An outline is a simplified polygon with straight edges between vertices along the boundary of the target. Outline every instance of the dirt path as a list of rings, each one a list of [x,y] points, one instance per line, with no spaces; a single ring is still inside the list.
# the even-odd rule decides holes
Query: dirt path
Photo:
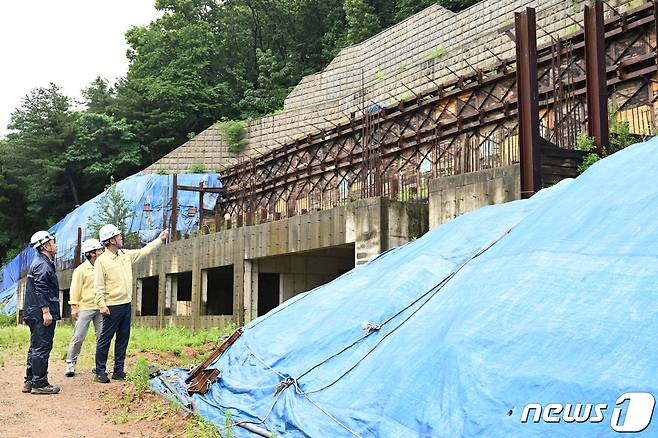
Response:
[[[62,388],[61,393],[56,395],[39,395],[25,394],[21,392],[25,368],[16,360],[6,364],[0,368],[0,438],[49,437],[64,437],[68,438],[99,437],[107,438],[140,436],[145,437],[167,436],[151,425],[139,423],[116,424],[103,412],[108,410],[108,405],[102,399],[101,391],[118,392],[123,383],[113,382],[105,385],[94,382],[90,369],[79,373],[73,378],[65,378],[65,361],[51,361],[49,368],[49,379],[51,383]]]

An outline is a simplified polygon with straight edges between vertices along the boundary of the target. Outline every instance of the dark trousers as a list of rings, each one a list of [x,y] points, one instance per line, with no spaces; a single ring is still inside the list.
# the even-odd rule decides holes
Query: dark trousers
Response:
[[[48,378],[48,363],[51,350],[52,350],[56,321],[54,321],[48,327],[44,326],[41,310],[37,312],[31,312],[24,318],[24,322],[29,326],[31,335],[30,338],[30,344],[27,356],[26,371],[25,381],[31,381],[33,387],[38,388],[44,387],[49,385]]]
[[[125,357],[130,335],[131,313],[131,303],[112,306],[108,306],[111,315],[103,315],[102,330],[97,343],[95,359],[96,363],[96,374],[101,375],[106,374],[106,364],[110,346],[112,339],[116,334],[115,342],[114,361],[114,372],[124,372]]]

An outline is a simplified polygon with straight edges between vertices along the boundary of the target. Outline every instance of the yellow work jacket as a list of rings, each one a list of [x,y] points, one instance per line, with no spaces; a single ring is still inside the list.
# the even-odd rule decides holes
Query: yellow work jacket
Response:
[[[95,264],[95,303],[100,307],[130,303],[132,299],[132,284],[133,280],[132,269],[132,264],[153,251],[161,245],[162,241],[158,238],[141,249],[137,250],[120,250],[115,254],[108,250],[99,256]]]
[[[86,260],[74,270],[70,288],[70,297],[69,304],[73,305],[77,305],[80,310],[95,310],[99,308],[95,302],[95,287],[94,289],[95,274],[94,267],[89,260]]]

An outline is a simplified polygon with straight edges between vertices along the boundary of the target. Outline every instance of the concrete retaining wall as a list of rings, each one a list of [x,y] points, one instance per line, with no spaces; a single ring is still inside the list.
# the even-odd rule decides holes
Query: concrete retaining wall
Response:
[[[281,276],[281,300],[330,280],[349,268],[366,262],[374,256],[391,247],[405,243],[427,232],[428,205],[402,203],[382,198],[369,198],[331,209],[252,226],[237,228],[174,242],[163,247],[150,257],[133,265],[133,309],[136,325],[156,327],[179,325],[194,329],[225,325],[231,323],[243,324],[257,316],[258,283],[252,280],[261,272],[278,272]],[[231,315],[204,315],[204,270],[222,266],[233,266],[233,311]],[[142,298],[138,294],[140,280],[149,277],[157,277],[157,316],[137,316]],[[189,308],[189,315],[176,315],[176,295],[172,274],[191,272],[192,282],[191,302],[182,303]],[[61,290],[70,288],[71,270],[58,273]]]
[[[468,173],[454,176],[441,178],[430,181],[429,192],[429,219],[430,229],[435,227],[465,213],[487,205],[498,204],[520,199],[520,165],[509,166]]]

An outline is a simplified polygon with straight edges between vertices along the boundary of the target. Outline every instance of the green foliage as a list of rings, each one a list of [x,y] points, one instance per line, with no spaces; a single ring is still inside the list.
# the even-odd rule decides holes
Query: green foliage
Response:
[[[230,410],[226,410],[225,413],[224,428],[225,432],[224,434],[225,438],[233,438],[234,434],[233,427],[233,423],[232,415]]]
[[[132,383],[135,387],[136,391],[138,397],[141,397],[149,388],[149,377],[148,362],[145,357],[140,357],[134,365],[130,371],[127,376],[127,380]]]
[[[71,143],[66,150],[64,157],[77,175],[82,176],[84,181],[97,180],[96,187],[100,181],[107,181],[109,176],[127,176],[138,168],[141,161],[141,150],[136,142],[130,126],[125,119],[116,120],[113,116],[102,113],[82,112],[75,119],[72,124],[74,135]]]
[[[447,9],[448,9],[454,12],[458,12],[471,6],[477,3],[480,0],[399,0],[395,2],[395,20],[400,21],[436,3]]]
[[[222,437],[216,425],[198,414],[194,414],[188,422],[185,430],[186,436],[188,438],[226,438],[231,435],[226,434]]]
[[[585,133],[581,134],[577,139],[574,149],[589,153],[584,158],[583,162],[578,168],[579,173],[582,173],[599,160],[604,157],[619,151],[641,140],[638,136],[631,134],[629,124],[627,121],[618,122],[616,118],[616,113],[613,112],[609,122],[610,145],[604,149],[603,156],[594,151],[596,146],[593,138],[588,137]]]
[[[617,122],[610,128],[610,145],[608,154],[611,154],[627,147],[639,141],[639,138],[630,133],[630,127],[627,121]]]
[[[221,132],[225,135],[228,141],[228,149],[232,152],[239,152],[247,144],[245,126],[244,121],[234,120],[228,120],[220,123],[219,127]]]
[[[588,153],[584,158],[582,163],[579,165],[578,170],[579,174],[581,174],[586,170],[593,164],[601,159],[601,158],[596,152],[592,152],[595,150],[596,146],[594,138],[588,136],[587,133],[581,133],[577,138],[574,147],[575,150],[583,151]]]
[[[582,133],[577,137],[574,149],[577,150],[587,152],[592,151],[595,147],[594,138],[588,137],[586,133]]]
[[[193,163],[190,169],[191,173],[204,173],[205,171],[204,165],[200,163]]]
[[[592,165],[601,159],[601,157],[596,153],[592,152],[585,156],[584,160],[583,161],[579,166],[578,168],[578,172],[582,174],[584,172]]]
[[[345,12],[346,28],[346,32],[342,40],[343,45],[347,46],[359,43],[379,32],[382,28],[379,18],[374,7],[367,0],[343,0],[343,8]]]
[[[432,59],[439,58],[444,55],[447,51],[446,47],[441,46],[437,46],[436,48],[430,51],[427,55],[427,59]]]
[[[20,254],[21,250],[20,248],[13,248],[6,251],[3,258],[1,259],[0,260],[0,266],[3,266],[7,264],[17,256]]]
[[[111,178],[111,184],[106,187],[106,194],[97,201],[95,213],[87,218],[87,230],[90,236],[98,237],[98,232],[103,225],[110,224],[116,225],[123,235],[125,247],[133,246],[139,243],[138,235],[132,232],[128,232],[128,220],[135,216],[135,212],[131,210],[130,204],[125,198],[122,192],[118,190],[115,182]]]
[[[378,70],[375,75],[375,79],[379,81],[382,81],[386,79],[386,76],[384,72]]]
[[[0,303],[0,327],[8,327],[15,326],[16,324],[16,315],[14,314],[9,315],[3,312],[4,308],[6,304]]]
[[[115,92],[114,87],[107,80],[99,76],[91,83],[81,91],[87,111],[92,113],[107,114],[111,116],[115,99]]]

